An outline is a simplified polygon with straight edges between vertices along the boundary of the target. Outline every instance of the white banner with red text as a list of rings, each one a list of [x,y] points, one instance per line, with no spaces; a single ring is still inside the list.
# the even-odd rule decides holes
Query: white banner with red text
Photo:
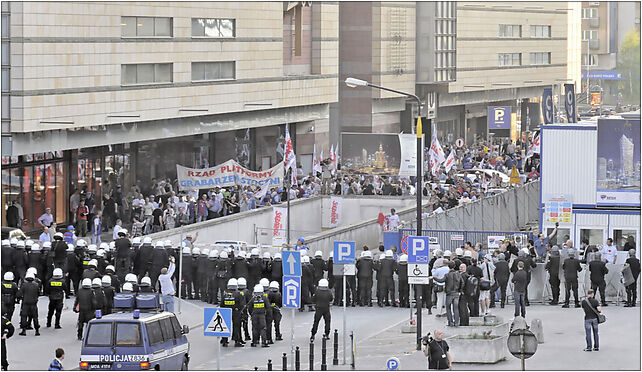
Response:
[[[238,185],[243,186],[249,185],[263,188],[267,186],[272,187],[280,187],[283,183],[284,168],[282,162],[267,170],[263,171],[252,171],[242,166],[237,162],[233,160],[229,160],[221,164],[213,167],[201,169],[189,168],[177,164],[177,176],[179,184],[179,190],[195,190]]]
[[[288,212],[287,208],[273,206],[272,220],[272,224],[271,222],[273,232],[272,235],[272,247],[282,247],[283,243],[287,243],[287,218]]]

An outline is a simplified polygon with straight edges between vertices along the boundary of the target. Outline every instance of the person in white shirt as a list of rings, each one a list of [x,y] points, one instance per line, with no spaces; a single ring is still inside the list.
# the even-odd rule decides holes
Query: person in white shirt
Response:
[[[118,238],[118,232],[121,231],[122,227],[122,220],[120,219],[119,218],[116,222],[116,224],[113,229],[113,240],[119,239]]]
[[[388,226],[389,230],[395,230],[398,228],[399,222],[399,217],[396,213],[395,208],[391,209],[391,213],[388,217]]]
[[[160,290],[162,297],[164,307],[165,311],[174,312],[174,302],[175,288],[171,278],[174,273],[175,269],[175,258],[170,256],[170,263],[169,268],[162,268],[161,273],[158,278],[160,285]]]
[[[617,249],[613,242],[612,238],[608,238],[605,247],[604,245],[600,251],[601,255],[602,253],[602,258],[607,262],[605,263],[610,263],[615,264],[617,256],[616,257],[617,251]]]

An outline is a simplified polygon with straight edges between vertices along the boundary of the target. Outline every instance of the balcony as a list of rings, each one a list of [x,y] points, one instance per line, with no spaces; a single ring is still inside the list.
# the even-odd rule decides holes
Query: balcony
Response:
[[[589,49],[592,50],[598,50],[600,47],[600,40],[598,39],[593,39],[589,40]]]
[[[599,28],[600,26],[600,19],[599,17],[589,18],[589,26],[592,28]]]

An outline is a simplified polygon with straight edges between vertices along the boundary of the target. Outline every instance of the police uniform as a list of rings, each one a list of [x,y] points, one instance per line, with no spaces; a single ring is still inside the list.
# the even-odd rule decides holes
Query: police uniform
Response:
[[[266,339],[269,344],[273,344],[272,335],[273,311],[273,307],[274,305],[271,300],[269,293],[264,292],[265,306],[266,312],[265,316],[266,326]],[[268,290],[265,286],[264,291]]]
[[[578,299],[578,280],[577,273],[581,271],[581,266],[579,260],[573,257],[568,257],[563,263],[563,267],[565,279],[565,302],[564,307],[569,307],[570,295],[572,289],[575,301],[575,307],[580,307]]]
[[[114,262],[116,273],[121,281],[124,281],[124,276],[131,271],[131,243],[129,239],[125,237],[120,237],[115,240],[115,253]]]
[[[396,272],[398,277],[399,293],[399,303],[401,307],[410,307],[409,294],[408,272],[407,268],[408,266],[407,262],[401,261],[397,263]],[[430,301],[430,298],[424,297],[424,301]],[[370,302],[368,306],[373,306]],[[429,309],[430,312],[430,306]]]
[[[39,285],[35,280],[27,279],[23,283],[18,292],[18,297],[22,302],[20,316],[21,314],[21,335],[26,335],[26,330],[29,324],[33,319],[34,327],[36,331],[36,335],[39,335],[39,329],[40,327],[38,319],[38,310],[37,305],[39,293]]]
[[[243,288],[238,290],[243,296],[245,300],[245,304],[247,304],[241,311],[241,332],[244,336],[245,341],[251,340],[251,336],[249,332],[249,305],[252,299],[252,293],[250,289],[246,288]]]
[[[15,309],[16,300],[17,298],[18,288],[16,283],[12,281],[8,281],[2,280],[2,315],[6,314],[8,319],[11,320]]]
[[[83,329],[84,323],[88,323],[94,316],[95,309],[94,304],[93,292],[91,288],[81,287],[78,291],[75,299],[74,306],[74,312],[78,312],[77,329],[77,336],[78,340],[81,340],[83,336]]]
[[[381,274],[382,284],[381,288],[382,294],[382,299],[386,306],[390,306],[389,297],[392,304],[392,306],[397,306],[395,300],[395,291],[394,286],[393,275],[396,263],[393,257],[386,256],[381,262]]]
[[[257,346],[262,339],[262,346],[265,347],[269,346],[268,344],[266,328],[266,317],[267,307],[269,303],[264,293],[255,293],[249,305],[249,310],[251,315],[253,340],[251,346]]]
[[[51,321],[55,311],[55,329],[61,329],[60,322],[61,314],[63,309],[64,301],[64,293],[66,286],[64,278],[51,278],[48,283],[50,289],[49,292],[49,300],[47,320],[47,327],[51,327]]]
[[[560,287],[560,276],[559,278],[560,259],[559,252],[554,252],[548,255],[547,262],[545,268],[549,273],[549,282],[551,286],[552,296],[552,301],[549,303],[552,305],[556,305],[559,303]]]
[[[186,298],[193,299],[192,290],[192,274],[194,263],[194,261],[191,254],[182,253],[181,257],[182,273],[182,281],[181,296],[184,300]]]
[[[6,340],[13,336],[15,330],[9,318],[2,314],[2,329],[1,350],[1,362],[2,370],[7,371],[9,364],[7,360],[7,355]]]
[[[324,322],[324,337],[328,338],[330,333],[331,323],[331,318],[330,305],[333,301],[333,297],[331,292],[328,288],[318,287],[314,295],[313,296],[313,300],[315,304],[315,312],[313,325],[311,331],[311,337],[312,341],[316,334],[320,320],[323,316]]]
[[[202,251],[196,261],[197,271],[197,275],[196,277],[199,283],[199,290],[197,298],[204,302],[208,302],[208,277],[209,259],[208,254]]]
[[[103,284],[102,290],[103,290],[105,301],[103,308],[103,314],[106,315],[111,314],[113,310],[114,302],[115,290],[113,286],[109,285],[105,285]]]
[[[208,259],[207,276],[208,283],[207,288],[207,302],[210,304],[218,304],[218,280],[217,276],[218,272],[218,258],[210,256]]]
[[[223,307],[232,309],[232,340],[235,341],[235,346],[242,346],[243,342],[241,338],[241,311],[245,306],[245,298],[237,289],[226,289],[223,295]],[[221,343],[224,347],[228,345],[228,341],[227,337],[221,338]]]
[[[15,268],[14,263],[14,248],[10,247],[12,245],[2,244],[1,249],[1,263],[2,271],[1,273],[3,277],[5,273],[10,271],[13,272]]]
[[[232,261],[228,258],[219,258],[217,268],[218,269],[217,274],[218,283],[219,291],[221,294],[221,298],[223,298],[227,283],[232,276]]]
[[[314,270],[311,264],[307,263],[302,263],[301,291],[301,306],[299,310],[302,311],[304,310],[306,305],[312,304],[311,297],[314,292]]]
[[[357,261],[356,265],[358,281],[358,289],[359,297],[358,302],[360,306],[372,306],[372,286],[373,268],[374,264],[372,259],[367,256],[363,256]]]
[[[274,326],[275,334],[275,340],[282,340],[282,335],[280,329],[280,324],[282,317],[281,310],[280,312],[282,301],[282,296],[280,291],[276,290],[271,290],[268,294],[269,299],[271,304],[272,312],[272,318]],[[271,334],[270,332],[269,339],[272,340]]]

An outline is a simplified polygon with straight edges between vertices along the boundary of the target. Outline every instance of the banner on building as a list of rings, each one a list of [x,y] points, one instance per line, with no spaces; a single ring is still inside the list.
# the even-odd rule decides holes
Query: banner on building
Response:
[[[330,217],[329,226],[334,227],[338,226],[341,222],[342,216],[342,199],[336,196],[332,196],[330,200]]]
[[[565,98],[565,109],[568,123],[574,123],[577,121],[576,108],[576,99],[574,89],[574,84],[564,84]]]
[[[490,131],[501,129],[511,130],[511,110],[510,106],[492,106],[488,108],[488,127]]]
[[[417,138],[416,134],[398,134],[400,149],[401,160],[400,165],[399,176],[416,176],[417,172],[417,147],[416,143]],[[422,139],[422,149],[423,147],[423,137]]]
[[[272,220],[272,247],[282,247],[283,244],[287,243],[287,220],[288,212],[287,208],[283,207],[273,207]]]
[[[544,220],[545,223],[553,223],[557,222],[561,225],[569,226],[572,222],[572,195],[546,195],[545,201],[546,201],[545,205]]]
[[[243,186],[247,185],[263,187],[276,187],[281,186],[283,182],[284,169],[282,161],[268,170],[262,171],[252,171],[243,167],[237,162],[233,160],[229,160],[215,167],[199,169],[185,167],[177,164],[177,174],[179,185],[179,190],[195,190],[238,185]]]
[[[543,92],[542,101],[542,111],[544,119],[544,124],[553,124],[553,103],[552,88],[544,88]]]

